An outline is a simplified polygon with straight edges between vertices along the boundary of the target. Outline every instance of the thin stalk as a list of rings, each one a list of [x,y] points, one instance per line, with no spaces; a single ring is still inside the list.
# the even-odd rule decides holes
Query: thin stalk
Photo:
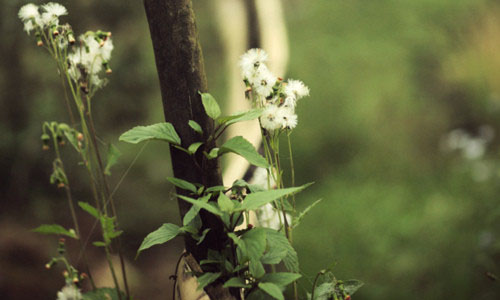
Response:
[[[81,240],[81,235],[75,209],[74,207],[73,200],[68,179],[66,177],[66,183],[65,187],[66,198],[67,198],[76,234],[78,238],[79,247],[81,252],[84,253],[84,247]],[[66,175],[66,173],[59,149],[55,132],[51,128],[52,134],[52,138],[57,159],[59,161],[62,172]],[[96,287],[91,274],[89,266],[88,261],[85,255],[83,257],[83,262],[91,284],[93,291]]]
[[[94,125],[93,118],[91,112],[91,104],[90,99],[91,98],[87,97],[87,113],[89,120],[89,125],[92,141],[93,146],[98,163],[101,178],[102,178],[106,200],[105,207],[109,201],[111,205],[113,216],[117,217],[116,208],[111,194],[109,189],[109,185],[105,174],[101,156],[97,143],[96,133]],[[118,247],[117,251],[119,255],[122,274],[126,295],[128,300],[130,298],[130,294],[127,280],[125,264],[121,247],[121,239],[119,236],[117,239],[118,243]]]
[[[121,300],[122,299],[119,284],[116,275],[113,265],[110,252],[109,250],[109,246],[107,246],[105,247],[106,257],[112,276],[118,296],[119,300]],[[128,296],[127,297],[128,299]]]

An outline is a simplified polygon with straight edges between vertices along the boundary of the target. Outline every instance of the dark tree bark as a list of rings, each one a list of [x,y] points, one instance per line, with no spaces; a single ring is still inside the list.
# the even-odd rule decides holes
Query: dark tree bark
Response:
[[[199,44],[192,5],[190,0],[144,0],[146,13],[149,24],[159,79],[165,117],[166,121],[172,123],[180,137],[184,148],[195,142],[205,141],[213,133],[214,127],[213,121],[206,115],[198,91],[206,92],[207,84],[204,68],[202,52]],[[192,182],[200,183],[207,187],[222,184],[222,180],[218,160],[206,160],[200,152],[195,158],[199,166],[194,161],[192,157],[177,149],[170,147],[174,176]],[[226,241],[222,223],[214,216],[203,210],[200,212],[204,228],[211,228],[205,240],[199,245],[190,237],[185,238],[186,251],[192,254],[198,262],[206,257],[208,248],[218,250],[222,249]],[[188,120],[193,120],[200,124],[203,130],[203,135],[198,134],[188,126]],[[178,198],[181,219],[186,214],[190,207],[188,203]],[[177,194],[187,195],[187,191],[177,188]],[[205,145],[206,149],[214,148],[215,144]],[[232,299],[219,297],[216,299]]]

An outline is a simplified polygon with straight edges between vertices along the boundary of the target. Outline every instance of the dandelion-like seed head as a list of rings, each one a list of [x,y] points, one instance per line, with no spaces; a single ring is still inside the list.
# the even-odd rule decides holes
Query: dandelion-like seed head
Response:
[[[261,67],[265,67],[265,63],[268,57],[267,53],[261,49],[254,48],[249,50],[244,54],[240,58],[240,65],[242,73],[242,77],[245,78],[250,79],[255,76],[255,73],[258,72]]]
[[[260,118],[261,126],[265,129],[269,131],[274,131],[275,129],[279,129],[281,126],[281,122],[280,124],[278,117],[277,119],[278,108],[275,104],[270,104],[266,106],[266,107]]]
[[[62,5],[58,3],[50,2],[48,3],[43,5],[42,7],[48,15],[58,17],[68,14],[67,9]]]
[[[21,7],[18,13],[18,17],[24,22],[35,19],[39,17],[40,17],[39,8],[37,5],[31,3],[25,5]]]
[[[297,100],[304,97],[309,95],[309,89],[302,81],[298,80],[289,79],[287,83],[284,88],[284,92],[287,96],[288,97],[292,97],[296,99],[294,100]]]
[[[81,300],[84,298],[83,297],[80,291],[76,286],[72,284],[69,284],[65,286],[57,293],[57,300]]]

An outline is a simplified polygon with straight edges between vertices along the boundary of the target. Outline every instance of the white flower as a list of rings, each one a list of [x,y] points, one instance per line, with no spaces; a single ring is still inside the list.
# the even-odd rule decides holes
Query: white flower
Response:
[[[309,95],[309,89],[302,81],[298,80],[289,79],[283,90],[284,94],[288,97],[293,98],[296,100]]]
[[[268,203],[257,210],[257,217],[258,221],[261,226],[278,230],[280,229],[280,218],[283,223],[283,217],[282,213],[274,208],[272,204]],[[292,222],[289,214],[285,214],[288,224]]]
[[[271,104],[267,106],[266,107],[263,113],[260,118],[261,127],[269,131],[273,131],[273,130],[281,128],[281,124],[277,117],[278,109],[279,108],[275,105]]]
[[[24,22],[38,18],[40,16],[38,8],[38,6],[34,4],[30,3],[31,4],[27,4],[21,7],[18,13],[18,17]]]
[[[83,298],[81,293],[77,287],[73,285],[65,285],[57,294],[57,300],[82,300]]]
[[[240,65],[242,73],[242,77],[248,79],[254,76],[254,73],[262,66],[263,66],[268,57],[267,53],[261,49],[254,48],[249,50],[244,54],[240,58]]]
[[[62,5],[58,3],[55,3],[51,2],[42,6],[46,13],[52,16],[58,17],[63,15],[67,15],[68,13],[65,7]]]
[[[265,98],[272,94],[273,90],[273,86],[274,86],[277,80],[277,77],[268,70],[267,67],[263,66],[260,69],[258,73],[256,73],[257,76],[250,81],[252,85],[255,92],[259,95]]]
[[[267,168],[257,167],[250,181],[249,182],[262,188],[267,190],[268,188],[268,184],[270,184],[271,189],[272,188],[276,188],[276,184],[272,176],[269,176]],[[269,182],[268,181],[269,178]]]
[[[292,129],[296,127],[298,121],[297,120],[297,116],[294,112],[294,110],[286,107],[281,106],[283,107],[279,107],[276,113],[276,122],[279,123],[281,128],[288,129]]]

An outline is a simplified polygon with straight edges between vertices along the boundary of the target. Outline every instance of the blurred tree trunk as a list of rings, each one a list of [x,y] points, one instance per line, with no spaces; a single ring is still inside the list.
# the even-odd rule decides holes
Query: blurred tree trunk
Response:
[[[206,92],[207,85],[201,48],[199,44],[194,14],[190,0],[144,0],[145,8],[150,30],[160,84],[165,120],[173,124],[182,141],[182,145],[185,149],[194,142],[205,141],[213,133],[214,127],[213,121],[206,115],[198,91]],[[222,180],[218,160],[206,160],[200,171],[196,166],[191,156],[177,149],[170,147],[173,170],[175,177],[209,186],[222,185]],[[186,251],[193,255],[194,259],[198,262],[206,257],[208,249],[221,250],[224,246],[227,238],[223,231],[223,225],[216,217],[202,210],[201,215],[203,226],[201,230],[211,228],[205,240],[200,245],[196,245],[196,241],[189,237],[185,238]],[[217,281],[205,289],[212,299],[235,299],[228,290],[222,288],[222,283]],[[190,208],[190,204],[178,198],[181,220]],[[203,130],[203,137],[188,126],[188,120],[193,120],[200,124]],[[177,188],[177,194],[186,195],[186,191]],[[216,145],[205,145],[209,150]],[[200,156],[195,158],[200,162],[204,159]],[[237,295],[237,290],[232,292]]]

